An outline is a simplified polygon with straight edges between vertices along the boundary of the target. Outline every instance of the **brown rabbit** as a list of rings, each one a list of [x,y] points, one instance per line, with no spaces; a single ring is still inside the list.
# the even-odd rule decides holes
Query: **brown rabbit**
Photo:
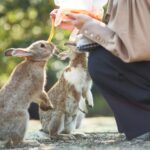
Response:
[[[48,41],[38,41],[25,48],[14,48],[8,49],[5,53],[6,56],[10,56],[25,57],[25,60],[18,65],[14,70],[11,75],[6,85],[4,85],[0,91],[0,116],[1,114],[0,121],[0,141],[7,146],[11,146],[16,145],[23,141],[24,136],[25,136],[27,125],[29,118],[28,112],[28,108],[31,102],[34,102],[39,104],[41,109],[43,110],[47,110],[53,108],[48,96],[44,89],[46,77],[46,71],[45,67],[47,62],[49,58],[54,52],[55,46],[51,43],[46,42]]]
[[[69,138],[72,137],[71,133],[74,129],[79,127],[81,123],[82,120],[85,116],[84,112],[86,112],[87,111],[85,99],[92,108],[93,106],[93,98],[91,92],[91,80],[87,71],[87,57],[85,53],[81,53],[77,51],[77,49],[73,46],[72,45],[70,49],[71,50],[60,53],[60,58],[63,59],[70,58],[70,62],[69,64],[64,70],[62,74],[58,80],[54,85],[48,92],[48,95],[52,102],[54,106],[54,109],[46,112],[40,110],[40,120],[42,124],[42,130],[45,132],[49,133],[51,137],[60,138],[64,137],[64,136]]]

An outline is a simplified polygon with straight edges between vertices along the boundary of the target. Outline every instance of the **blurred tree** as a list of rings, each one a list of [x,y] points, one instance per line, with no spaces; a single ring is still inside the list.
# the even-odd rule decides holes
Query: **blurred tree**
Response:
[[[16,65],[17,64],[22,60],[18,58],[8,58],[4,57],[3,53],[5,49],[12,47],[25,47],[32,43],[32,42],[40,39],[44,39],[47,40],[50,30],[50,25],[51,27],[49,16],[49,12],[54,8],[54,4],[52,0],[0,0],[0,87],[6,82],[11,72]],[[50,59],[48,66],[47,72],[48,76],[46,89],[49,89],[55,82],[61,71],[65,66],[68,63],[60,61],[54,57],[54,58]],[[104,101],[99,101],[100,97],[98,97],[94,89],[95,100],[96,106],[95,104],[95,109],[93,109],[90,115],[91,116],[95,115],[95,112],[100,115],[99,111],[100,111],[102,115],[110,115],[111,113],[110,109],[109,108]],[[69,32],[63,30],[57,29],[56,28],[55,35],[53,41],[61,50],[65,50],[64,44],[65,40],[67,40],[69,36]]]
[[[3,51],[8,48],[11,47],[25,47],[27,46],[34,41],[38,40],[39,39],[47,39],[49,35],[50,28],[50,24],[49,13],[53,8],[54,6],[53,1],[45,0],[1,0],[0,3],[0,27],[1,25],[0,32],[0,68],[1,66],[0,73],[0,86],[4,84],[6,81],[10,73],[14,67],[19,61],[20,63],[20,59],[16,58],[5,58],[3,55]],[[69,37],[68,36],[68,33],[64,31],[57,31],[57,32],[53,41],[57,44],[59,48],[63,48],[64,49],[63,45],[65,38]],[[56,60],[56,62],[53,58],[49,63],[50,65],[53,61],[53,67],[49,65],[51,71],[52,69],[51,80],[53,80],[54,76],[59,69],[60,69],[59,65],[56,64],[60,63],[62,67],[63,63]]]

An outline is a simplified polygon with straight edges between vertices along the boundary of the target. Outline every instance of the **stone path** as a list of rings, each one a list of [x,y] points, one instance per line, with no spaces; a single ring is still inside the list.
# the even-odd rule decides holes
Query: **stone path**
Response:
[[[38,130],[41,128],[39,121],[30,121],[26,137],[26,139],[29,144],[25,145],[21,145],[17,148],[14,148],[14,150],[105,150],[150,150],[150,141],[145,142],[139,141],[127,141],[125,140],[125,136],[122,134],[117,133],[116,125],[114,119],[111,117],[99,117],[95,118],[88,118],[84,120],[81,129],[77,130],[76,134],[75,139],[69,140],[68,139],[64,140],[58,140],[50,139],[48,136]],[[77,133],[85,133],[83,137],[83,134],[82,136],[78,134]],[[5,150],[4,147],[3,150]]]

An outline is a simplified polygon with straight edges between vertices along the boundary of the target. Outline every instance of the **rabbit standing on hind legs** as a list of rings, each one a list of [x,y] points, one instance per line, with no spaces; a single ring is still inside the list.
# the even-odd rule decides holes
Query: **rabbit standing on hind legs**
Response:
[[[91,80],[88,73],[87,68],[87,57],[85,53],[78,52],[75,46],[71,46],[69,51],[66,51],[59,54],[60,58],[63,59],[70,58],[70,62],[68,66],[63,70],[63,72],[58,80],[54,85],[48,92],[48,95],[52,102],[54,106],[54,110],[49,110],[45,112],[40,109],[39,111],[41,124],[42,124],[42,130],[47,133],[49,133],[51,137],[58,138],[62,138],[64,139],[69,138],[73,138],[75,137],[71,134],[74,130],[75,129],[79,127],[83,118],[85,117],[85,113],[87,112],[86,103],[85,101],[87,101],[88,105],[92,107],[93,107],[93,99],[91,91]]]
[[[48,96],[44,89],[46,77],[46,71],[45,67],[48,60],[50,56],[54,53],[55,47],[52,43],[48,43],[47,41],[38,41],[25,48],[14,48],[8,49],[5,53],[6,56],[10,56],[25,57],[25,60],[18,65],[14,70],[11,75],[6,85],[4,85],[0,91],[0,115],[1,113],[0,122],[0,140],[4,145],[5,146],[13,146],[18,144],[22,142],[25,135],[26,130],[28,121],[29,119],[28,108],[31,102],[34,102],[39,104],[41,109],[43,110],[47,110],[53,108]]]

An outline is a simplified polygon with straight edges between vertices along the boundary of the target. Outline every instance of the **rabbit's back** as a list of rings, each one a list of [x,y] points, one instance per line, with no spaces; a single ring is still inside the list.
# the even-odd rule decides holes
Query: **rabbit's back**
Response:
[[[57,118],[57,114],[61,111],[61,113],[64,113],[65,109],[64,106],[65,108],[65,98],[67,93],[65,91],[66,85],[63,75],[62,75],[59,80],[59,81],[56,82],[53,86],[48,92],[49,99],[50,99],[54,107],[54,109],[53,110],[43,111],[40,109],[39,108],[40,119],[42,126],[43,131],[45,132],[49,132],[49,124],[54,121],[52,120],[55,118]]]
[[[63,106],[62,105],[64,102],[64,98],[65,98],[67,93],[65,92],[66,84],[65,85],[63,75],[60,80],[59,79],[59,83],[58,80],[54,85],[48,92],[49,99],[51,100],[53,105],[54,105],[54,109],[58,109],[59,106]]]
[[[38,66],[33,64],[33,63],[24,62],[20,64],[19,64],[13,72],[8,82],[0,91],[0,105],[2,105],[5,107],[7,107],[13,110],[14,109],[19,109],[23,108],[24,109],[28,109],[29,105],[36,95],[37,92],[38,94],[38,91],[43,89],[44,85],[44,73],[42,69],[39,67],[35,67]]]

